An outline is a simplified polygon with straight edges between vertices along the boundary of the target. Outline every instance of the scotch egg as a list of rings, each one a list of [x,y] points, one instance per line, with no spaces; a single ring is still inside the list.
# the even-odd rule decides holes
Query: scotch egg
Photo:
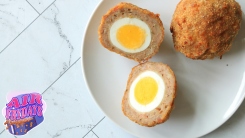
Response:
[[[122,101],[122,110],[125,116],[126,116],[131,120],[143,126],[151,127],[164,122],[167,120],[171,112],[173,106],[174,100],[176,93],[176,89],[177,85],[175,76],[173,72],[169,66],[165,64],[161,63],[153,62],[146,62],[137,66],[133,68],[129,76],[127,86]]]
[[[216,57],[220,58],[232,48],[232,44],[240,29],[243,20],[242,17],[243,14],[241,6],[236,0],[212,0],[208,1],[200,0],[181,0],[177,5],[171,22],[170,29],[172,36],[175,49],[187,57],[195,60],[199,60],[212,59]],[[244,30],[241,31],[244,32]]]
[[[147,61],[149,59],[158,52],[164,37],[164,28],[162,22],[159,17],[159,15],[142,8],[136,6],[130,3],[126,3],[122,2],[113,8],[108,11],[102,18],[98,31],[99,39],[100,43],[107,49],[111,51],[119,54],[123,56],[136,61],[141,62]]]

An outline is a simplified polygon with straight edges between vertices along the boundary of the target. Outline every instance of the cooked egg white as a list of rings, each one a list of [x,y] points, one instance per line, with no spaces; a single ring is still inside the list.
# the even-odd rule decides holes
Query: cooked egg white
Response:
[[[149,45],[151,41],[151,32],[149,26],[144,22],[136,18],[123,18],[118,20],[113,23],[110,29],[110,39],[113,45],[121,50],[125,52],[131,53],[135,53],[140,52],[146,49]]]
[[[157,107],[161,102],[164,96],[165,90],[165,85],[164,81],[161,76],[160,76],[156,73],[152,71],[146,71],[142,73],[133,81],[133,82],[130,87],[129,96],[129,101],[132,107],[136,110],[140,112],[149,112]]]

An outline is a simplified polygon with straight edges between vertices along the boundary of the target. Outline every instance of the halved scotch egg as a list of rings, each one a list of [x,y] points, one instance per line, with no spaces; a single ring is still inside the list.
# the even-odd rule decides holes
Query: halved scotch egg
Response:
[[[151,127],[164,122],[167,120],[171,112],[173,106],[176,93],[177,84],[175,76],[173,72],[169,66],[165,64],[161,63],[153,62],[145,62],[147,63],[140,64],[133,68],[129,76],[126,89],[124,96],[122,100],[122,110],[125,116],[126,116],[131,120],[143,126]]]
[[[145,9],[141,8],[129,3],[122,2],[113,8],[108,11],[102,18],[98,31],[100,43],[106,48],[111,51],[119,54],[130,59],[140,62],[146,61],[158,52],[164,37],[164,28],[158,14],[155,14]]]

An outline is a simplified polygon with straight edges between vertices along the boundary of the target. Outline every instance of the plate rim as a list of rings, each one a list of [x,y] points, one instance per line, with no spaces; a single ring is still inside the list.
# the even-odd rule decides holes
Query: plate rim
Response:
[[[87,89],[93,100],[99,108],[106,116],[108,118],[115,124],[122,129],[132,135],[137,137],[141,137],[140,136],[129,130],[123,127],[119,124],[106,113],[101,106],[97,101],[94,96],[91,90],[91,88],[87,80],[87,76],[85,72],[84,60],[85,60],[84,56],[85,38],[86,38],[89,27],[92,21],[92,18],[95,16],[96,12],[103,3],[103,2],[110,1],[108,0],[101,0],[95,7],[95,8],[90,16],[90,17],[85,27],[85,32],[84,30],[83,35],[81,49],[81,65],[83,77],[83,79],[87,88]],[[244,100],[245,98],[245,71],[243,72],[243,76],[240,86],[239,84],[240,95],[238,95],[239,92],[236,93],[235,97],[232,101],[230,105],[230,107],[227,108],[226,112],[230,110],[231,110],[225,119],[221,119],[224,121],[222,121],[211,129],[205,133],[199,136],[195,136],[197,137],[201,137],[207,135],[216,130],[220,127],[231,118],[238,109]],[[235,105],[232,109],[231,106],[233,103]],[[118,0],[122,2],[124,1],[122,0]],[[240,96],[241,95],[243,96]]]

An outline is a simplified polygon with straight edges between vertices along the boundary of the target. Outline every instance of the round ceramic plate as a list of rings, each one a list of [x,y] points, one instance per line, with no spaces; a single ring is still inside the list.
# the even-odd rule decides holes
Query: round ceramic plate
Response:
[[[87,28],[83,42],[82,51],[82,63],[85,80],[92,96],[96,102],[108,117],[120,126],[132,134],[138,137],[157,138],[184,138],[199,137],[212,131],[221,125],[233,114],[244,99],[245,91],[245,76],[244,72],[245,68],[245,22],[243,17],[242,27],[234,42],[231,50],[224,55],[222,59],[216,58],[212,60],[190,60],[180,53],[174,50],[171,34],[169,30],[172,17],[176,6],[179,0],[143,0],[126,0],[123,2],[129,2],[141,7],[149,10],[155,13],[159,13],[165,29],[165,37],[160,49],[160,51],[149,61],[162,62],[169,65],[175,73],[177,79],[178,87],[177,96],[175,100],[175,106],[168,121],[162,124],[150,128],[141,126],[131,121],[122,114],[121,107],[121,101],[125,90],[128,77],[132,68],[139,63],[109,51],[100,44],[97,31],[102,16],[111,8],[120,2],[120,0],[105,0],[100,3],[92,16]],[[245,3],[240,0],[241,3]]]

